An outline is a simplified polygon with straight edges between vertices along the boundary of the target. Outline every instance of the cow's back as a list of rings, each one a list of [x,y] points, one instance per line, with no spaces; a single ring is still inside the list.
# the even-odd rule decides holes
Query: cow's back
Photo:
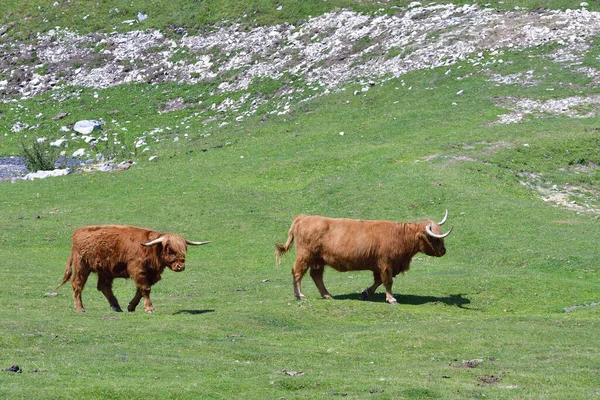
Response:
[[[129,260],[136,257],[147,257],[147,250],[140,244],[154,239],[160,235],[152,230],[134,227],[117,225],[101,225],[99,226],[89,226],[76,229],[73,234],[73,252],[79,255],[80,261],[86,264],[92,268],[110,268],[119,263],[125,263]]]
[[[319,260],[336,269],[342,271],[374,268],[381,253],[389,254],[394,251],[395,232],[398,224],[390,221],[378,221],[332,218],[317,216],[305,216],[297,225],[295,234],[297,251],[309,254],[314,260]]]

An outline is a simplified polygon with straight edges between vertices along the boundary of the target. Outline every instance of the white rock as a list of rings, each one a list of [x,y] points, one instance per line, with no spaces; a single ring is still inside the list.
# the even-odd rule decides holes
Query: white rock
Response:
[[[56,140],[52,142],[50,142],[50,146],[57,147],[61,147],[67,140],[67,139],[63,137],[61,138]]]
[[[81,157],[85,155],[86,154],[86,150],[83,148],[81,148],[77,150],[71,155],[74,157]]]
[[[92,131],[101,129],[101,124],[99,121],[91,120],[82,120],[77,122],[76,122],[73,128],[76,132],[83,134],[90,134]]]
[[[69,169],[65,169],[57,169],[50,171],[39,171],[25,175],[23,178],[25,180],[29,180],[33,181],[35,179],[44,179],[50,177],[54,177],[67,175],[69,173]]]

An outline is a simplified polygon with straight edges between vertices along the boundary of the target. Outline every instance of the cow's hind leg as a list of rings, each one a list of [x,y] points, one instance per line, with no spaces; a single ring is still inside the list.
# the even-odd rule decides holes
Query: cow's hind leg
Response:
[[[112,309],[117,312],[123,312],[112,290],[112,284],[114,278],[107,276],[99,274],[98,279],[97,289],[102,292],[108,301]]]
[[[74,261],[73,266],[73,274],[71,279],[71,283],[73,290],[73,295],[75,306],[77,312],[85,312],[82,302],[81,298],[81,294],[83,290],[90,273],[90,269],[83,265],[78,261]]]
[[[376,291],[376,290],[382,283],[381,278],[381,274],[378,272],[373,272],[374,281],[373,285],[366,289],[362,292],[359,298],[361,300],[365,300]]]
[[[297,252],[296,259],[292,270],[293,280],[294,296],[299,300],[305,300],[305,296],[301,292],[301,281],[303,277],[309,268],[309,264],[308,259],[301,254]]]
[[[324,264],[314,264],[310,269],[310,275],[317,287],[321,295],[325,299],[331,299],[332,297],[325,287],[323,280],[324,268]]]

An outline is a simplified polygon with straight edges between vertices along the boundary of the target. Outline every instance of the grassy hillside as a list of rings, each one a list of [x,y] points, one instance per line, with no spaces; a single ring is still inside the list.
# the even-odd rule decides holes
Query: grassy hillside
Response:
[[[248,1],[218,0],[197,0],[165,2],[157,1],[134,0],[124,3],[118,0],[107,0],[100,2],[93,0],[84,0],[75,2],[63,1],[50,2],[43,0],[5,2],[0,5],[0,25],[6,33],[4,39],[31,39],[35,32],[51,30],[58,26],[73,29],[81,33],[96,32],[109,33],[115,31],[123,32],[140,29],[159,29],[171,35],[178,28],[184,28],[192,34],[196,34],[224,21],[235,22],[251,25],[261,25],[281,23],[297,23],[311,16],[315,16],[338,9],[351,9],[358,12],[372,12],[383,9],[391,13],[414,2],[405,0],[390,3],[373,0],[353,0],[305,1],[299,2],[287,0],[275,1],[260,0]],[[454,1],[444,0],[435,3],[442,4],[459,4],[476,5],[507,10],[516,9],[578,9],[580,3],[563,0],[554,0]],[[599,6],[594,2],[588,2],[586,8],[590,10],[598,10]],[[138,13],[147,16],[142,21],[138,21]]]
[[[4,282],[0,295],[0,369],[18,364],[23,373],[0,372],[0,398],[179,398],[392,399],[455,398],[588,399],[598,396],[599,307],[583,306],[598,301],[598,166],[600,162],[599,117],[575,118],[537,113],[516,124],[497,124],[500,115],[511,111],[500,99],[518,97],[544,100],[596,94],[595,81],[545,56],[552,48],[541,48],[534,51],[510,52],[484,72],[472,63],[415,72],[377,84],[362,92],[359,84],[294,106],[284,115],[264,114],[222,126],[201,123],[188,109],[159,114],[157,104],[166,99],[206,92],[204,86],[139,84],[103,90],[78,89],[82,98],[58,105],[48,94],[3,107],[3,124],[40,113],[48,115],[79,107],[78,116],[92,118],[118,108],[121,112],[107,128],[110,135],[121,132],[132,137],[162,126],[149,153],[132,155],[137,164],[127,171],[76,174],[50,179],[0,184],[0,276]],[[371,284],[371,273],[325,271],[325,282],[335,300],[322,300],[308,275],[302,283],[306,301],[294,300],[290,271],[295,253],[284,256],[281,268],[275,267],[273,242],[285,240],[292,217],[301,213],[353,218],[398,220],[441,219],[446,208],[455,231],[446,239],[447,255],[436,259],[419,254],[408,273],[395,279],[394,289],[399,306],[386,305],[382,288],[369,301],[358,301],[360,292]],[[166,272],[151,294],[157,313],[113,313],[91,277],[82,296],[87,313],[75,314],[69,285],[53,293],[61,279],[70,248],[70,234],[77,226],[108,223],[129,224],[176,232],[192,240],[212,240],[210,245],[189,249],[185,272]],[[538,85],[498,84],[489,77],[525,71],[535,68]],[[131,281],[117,280],[114,293],[125,305],[136,291]],[[19,141],[0,137],[0,154],[18,153]],[[565,203],[543,200],[549,193],[566,195]],[[586,64],[598,68],[598,59],[591,47]]]

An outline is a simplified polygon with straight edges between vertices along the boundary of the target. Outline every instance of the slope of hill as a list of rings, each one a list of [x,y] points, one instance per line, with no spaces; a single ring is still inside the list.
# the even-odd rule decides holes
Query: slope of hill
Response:
[[[426,4],[404,2],[332,0],[326,2],[144,1],[92,1],[1,3],[0,15],[26,13],[26,19],[0,29],[0,156],[21,156],[22,147],[33,143],[90,164],[53,179],[0,183],[0,275],[4,283],[0,292],[1,398],[228,398],[333,399],[598,398],[599,309],[597,238],[600,234],[599,14],[586,5],[567,11],[563,0],[526,0],[527,10],[509,0],[486,5]],[[308,300],[294,299],[290,273],[293,251],[275,269],[274,242],[285,240],[292,219],[299,213],[351,218],[408,221],[441,218],[447,208],[453,231],[445,240],[447,254],[439,258],[417,255],[408,273],[393,280],[398,306],[387,305],[382,289],[363,302],[359,294],[374,281],[371,272],[326,272],[324,280],[334,299],[323,300],[307,275],[302,289]],[[83,293],[86,314],[74,313],[71,288],[55,289],[63,275],[75,227],[94,224],[128,224],[175,232],[193,240],[211,240],[210,245],[189,249],[184,273],[165,272],[151,292],[157,313],[113,313],[91,277]],[[179,22],[183,13],[201,7],[216,15],[195,24]],[[123,304],[136,292],[131,281],[115,280],[114,292]],[[93,163],[132,161],[124,172],[99,172]],[[101,128],[80,134],[74,127],[81,120],[96,120]],[[287,8],[293,3],[308,8],[299,13]]]

